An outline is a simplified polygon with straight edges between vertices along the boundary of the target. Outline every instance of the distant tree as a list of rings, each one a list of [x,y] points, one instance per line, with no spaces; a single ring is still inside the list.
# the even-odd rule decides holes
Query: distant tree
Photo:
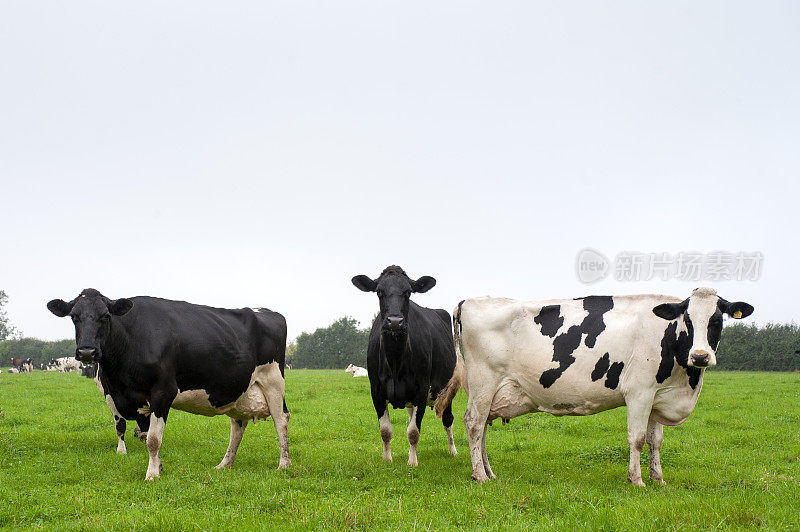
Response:
[[[11,338],[15,338],[19,337],[19,333],[16,328],[11,325],[4,308],[8,301],[8,295],[2,290],[0,290],[0,341]]]
[[[326,328],[320,328],[312,333],[303,333],[296,339],[296,348],[291,358],[292,364],[295,368],[314,368],[345,369],[350,363],[362,366],[366,366],[366,352],[369,335],[369,329],[359,329],[357,321],[350,317],[342,317]]]
[[[768,323],[762,327],[752,324],[735,324],[724,327],[717,353],[717,365],[718,369],[741,370],[784,371],[800,371],[800,326],[794,323],[786,324]]]
[[[290,342],[286,348],[286,362],[293,365],[293,359],[297,350],[297,346],[296,342]]]

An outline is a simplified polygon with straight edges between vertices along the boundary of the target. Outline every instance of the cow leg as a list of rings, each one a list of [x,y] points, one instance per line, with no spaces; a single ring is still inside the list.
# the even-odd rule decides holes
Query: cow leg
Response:
[[[149,462],[145,480],[148,481],[160,476],[160,473],[163,468],[159,454],[159,450],[161,445],[164,430],[166,422],[166,413],[162,417],[153,412],[150,416],[150,425],[148,430],[146,443],[149,451]]]
[[[660,451],[663,438],[663,425],[655,420],[651,417],[648,422],[646,438],[649,448],[650,470],[650,479],[663,485],[665,484],[663,477],[660,459]]]
[[[421,422],[421,416],[418,416],[418,407],[408,407],[407,409],[409,416],[409,424],[407,430],[407,437],[410,445],[409,450],[409,454],[408,465],[417,467],[418,463],[417,448],[420,436],[420,432],[418,423]],[[420,411],[424,414],[424,406]]]
[[[120,416],[114,414],[115,422],[115,428],[118,439],[118,443],[116,452],[119,454],[125,454],[127,453],[125,441],[124,440],[126,428],[126,420]]]
[[[481,441],[482,459],[484,467],[486,474],[489,479],[495,479],[496,477],[492,471],[490,466],[486,449],[486,438],[488,431],[488,421],[484,426],[483,435]]]
[[[449,404],[443,413],[442,418],[443,423],[446,433],[448,441],[449,451],[452,455],[456,456],[458,453],[454,443],[452,428],[454,417],[452,413],[451,404]]]
[[[284,400],[284,387],[272,387],[268,397],[268,406],[270,410],[279,441],[280,451],[280,457],[278,469],[284,469],[290,467],[291,461],[288,446],[288,424],[290,416]]]
[[[379,422],[379,429],[383,444],[383,460],[389,461],[393,461],[390,446],[393,433],[393,428],[388,413],[388,405],[385,399],[373,387],[372,392],[373,403]]]
[[[485,444],[485,435],[489,411],[491,404],[491,397],[488,403],[478,400],[478,393],[474,393],[469,397],[466,410],[464,415],[464,419],[470,450],[470,454],[472,466],[472,479],[482,483],[489,479],[483,459]]]
[[[230,439],[228,448],[221,462],[216,467],[216,469],[231,468],[235,459],[244,431],[247,425],[247,420],[242,421],[230,417],[231,425]]]
[[[159,391],[153,394],[150,405],[150,420],[146,443],[149,453],[149,462],[145,480],[148,481],[160,476],[160,473],[163,469],[159,453],[165,427],[170,407],[177,393],[177,388],[170,389],[165,384],[163,388],[157,388]]]
[[[127,452],[126,445],[124,439],[126,427],[126,421],[118,411],[114,402],[110,395],[104,395],[104,398],[113,416],[114,420],[115,431],[118,439],[118,443],[116,452],[119,454],[126,454]]]
[[[627,403],[627,410],[628,440],[630,448],[630,457],[628,477],[628,481],[637,486],[646,486],[642,480],[641,475],[640,455],[645,443],[648,423],[652,406],[652,397],[648,399],[646,398],[638,397]]]

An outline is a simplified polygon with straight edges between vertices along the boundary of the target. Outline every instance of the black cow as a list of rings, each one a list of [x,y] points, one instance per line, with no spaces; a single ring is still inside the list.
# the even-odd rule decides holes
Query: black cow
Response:
[[[412,292],[424,293],[436,285],[436,280],[428,275],[412,281],[400,266],[388,266],[375,281],[364,275],[353,276],[352,283],[363,292],[377,292],[381,311],[374,320],[368,344],[367,366],[372,398],[379,421],[380,431],[384,446],[383,456],[384,460],[392,460],[390,445],[393,430],[388,414],[388,403],[395,408],[407,408],[409,415],[407,434],[410,445],[408,465],[417,466],[417,444],[419,440],[421,424],[426,406],[430,406],[452,376],[456,363],[456,359],[449,315],[445,310],[424,308],[409,300]],[[442,416],[451,454],[457,454],[452,435],[453,417],[449,401]]]
[[[284,316],[266,309],[222,309],[144,296],[110,300],[95,289],[87,289],[69,303],[56,298],[46,305],[55,316],[70,316],[75,324],[77,348],[75,357],[85,363],[98,362],[99,379],[112,407],[119,414],[118,433],[125,433],[125,420],[135,420],[140,428],[148,425],[146,441],[150,456],[146,480],[158,477],[162,468],[158,453],[170,407],[207,416],[225,414],[231,418],[231,435],[228,449],[218,468],[231,467],[248,420],[265,419],[272,414],[280,445],[279,468],[287,468],[291,463],[288,450],[288,411],[285,404],[283,371],[285,358],[286,324]]]

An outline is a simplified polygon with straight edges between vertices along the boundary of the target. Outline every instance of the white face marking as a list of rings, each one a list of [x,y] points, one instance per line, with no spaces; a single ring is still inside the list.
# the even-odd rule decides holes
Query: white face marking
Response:
[[[718,310],[718,304],[719,298],[713,289],[705,288],[698,288],[693,293],[689,300],[687,311],[693,328],[693,343],[689,351],[688,366],[694,366],[692,359],[692,354],[708,354],[708,366],[712,366],[716,365],[715,351],[710,345],[708,341],[708,331],[709,321]]]

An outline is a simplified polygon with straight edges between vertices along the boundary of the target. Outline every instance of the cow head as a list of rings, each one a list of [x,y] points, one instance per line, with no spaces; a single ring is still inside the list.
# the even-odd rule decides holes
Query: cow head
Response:
[[[76,359],[82,362],[90,363],[100,360],[103,355],[102,346],[110,334],[112,317],[126,314],[133,306],[133,301],[123,298],[112,301],[94,289],[84,289],[78,297],[69,302],[58,299],[54,299],[47,304],[47,308],[55,315],[59,317],[70,316],[75,326],[77,347],[76,352]]]
[[[716,364],[715,352],[721,335],[723,313],[738,320],[747,317],[754,311],[754,307],[744,302],[729,302],[719,297],[714,289],[708,288],[696,288],[689,298],[679,303],[664,303],[653,308],[653,312],[658,316],[666,320],[672,321],[682,317],[685,323],[692,342],[688,357],[687,365],[691,367],[704,368]]]
[[[361,290],[367,292],[376,292],[379,299],[381,325],[383,334],[402,335],[407,332],[408,315],[411,292],[425,293],[436,285],[436,280],[429,276],[423,276],[416,280],[410,279],[400,266],[388,266],[377,279],[373,280],[365,275],[358,275],[352,278],[352,283]]]

